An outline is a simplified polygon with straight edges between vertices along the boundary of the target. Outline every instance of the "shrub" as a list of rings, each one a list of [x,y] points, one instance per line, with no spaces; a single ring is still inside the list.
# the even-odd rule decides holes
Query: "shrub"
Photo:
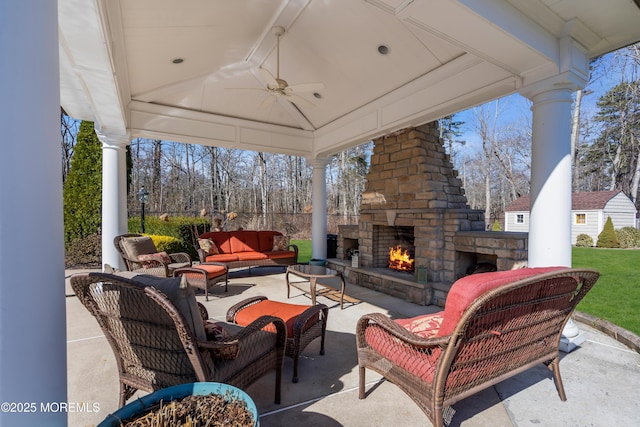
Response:
[[[78,238],[72,241],[68,246],[65,253],[65,263],[66,267],[79,266],[97,266],[101,265],[101,259],[102,255],[101,250],[102,243],[100,234],[95,233],[87,236]]]
[[[620,246],[614,228],[613,223],[610,217],[608,217],[606,222],[602,231],[598,236],[598,239],[596,245],[597,247],[606,248],[619,248]]]
[[[636,248],[640,247],[640,230],[633,227],[623,227],[623,228],[615,230],[617,238],[622,248]]]
[[[186,252],[194,259],[198,258],[195,245],[198,236],[210,229],[210,222],[207,218],[193,217],[169,217],[166,221],[154,216],[145,217],[145,233],[154,236],[169,236],[177,239],[180,243],[180,249],[172,252]],[[131,217],[128,221],[128,228],[132,233],[141,232],[140,218],[136,217]]]
[[[100,232],[101,222],[102,196],[101,192],[102,186],[102,145],[95,134],[93,122],[82,121],[79,130],[69,173],[64,184],[63,192],[65,245],[68,247],[74,240],[84,238]],[[79,242],[80,247],[85,243]]]
[[[501,228],[498,220],[495,220],[492,227],[492,231],[501,231]]]
[[[593,247],[594,242],[593,241],[592,237],[586,234],[579,234],[576,239],[576,244],[574,244],[578,247]]]
[[[184,244],[180,239],[174,237],[161,235],[149,235],[153,241],[158,251],[161,252],[163,251],[169,254],[179,252],[187,252],[187,249]]]

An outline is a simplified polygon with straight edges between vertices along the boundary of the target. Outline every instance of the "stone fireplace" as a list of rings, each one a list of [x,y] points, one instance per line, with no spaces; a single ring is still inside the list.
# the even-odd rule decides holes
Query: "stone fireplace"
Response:
[[[451,284],[478,262],[491,262],[506,270],[517,261],[526,259],[526,233],[499,233],[486,231],[483,211],[470,209],[460,181],[440,140],[437,123],[430,123],[414,128],[405,129],[376,139],[367,178],[367,186],[362,198],[359,222],[357,226],[342,226],[339,231],[337,255],[339,259],[329,261],[331,266],[342,271],[348,281],[421,304],[443,304]],[[390,248],[400,245],[413,257],[414,272],[395,271],[388,268]],[[359,264],[353,267],[348,261],[355,248],[359,251]],[[507,239],[502,243],[496,244],[496,251],[485,246]],[[463,246],[462,251],[456,249],[456,244]],[[479,247],[476,240],[483,240]]]

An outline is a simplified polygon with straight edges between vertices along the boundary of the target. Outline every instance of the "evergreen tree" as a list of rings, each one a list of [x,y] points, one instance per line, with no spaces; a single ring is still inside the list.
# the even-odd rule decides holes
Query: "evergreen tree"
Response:
[[[598,138],[595,141],[587,157],[592,166],[591,170],[596,173],[605,174],[601,179],[609,189],[621,189],[635,200],[635,189],[633,183],[634,173],[637,169],[638,155],[640,148],[640,141],[638,137],[640,133],[640,82],[623,82],[613,87],[597,101],[597,105],[599,109],[595,119],[602,125]]]
[[[619,248],[620,246],[617,236],[615,232],[613,223],[610,216],[608,217],[606,222],[602,231],[598,236],[597,245],[595,246],[605,248]]]
[[[94,130],[93,122],[81,121],[73,156],[71,162],[71,167],[64,185],[63,197],[64,205],[64,219],[65,241],[66,246],[77,239],[101,232],[102,192],[102,153],[101,144]]]

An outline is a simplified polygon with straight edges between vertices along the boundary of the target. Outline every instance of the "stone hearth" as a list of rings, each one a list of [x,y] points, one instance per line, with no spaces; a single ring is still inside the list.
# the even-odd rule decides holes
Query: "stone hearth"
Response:
[[[465,273],[467,268],[477,262],[492,262],[502,269],[510,268],[516,261],[526,260],[526,233],[511,233],[496,240],[498,233],[485,231],[484,211],[470,209],[460,181],[440,140],[437,123],[431,123],[415,128],[407,129],[376,139],[365,191],[362,197],[359,225],[339,227],[337,260],[330,260],[331,267],[342,271],[347,281],[406,299],[419,304],[443,304],[451,284]],[[389,247],[398,236],[406,236],[411,229],[415,258],[415,273],[397,272],[385,268]],[[359,265],[353,266],[348,260],[354,249],[359,250]],[[466,252],[479,248],[475,243],[480,238],[483,252]],[[473,236],[459,235],[463,232],[473,232]],[[464,246],[461,251],[456,249],[457,244]],[[506,243],[514,238],[517,243]],[[487,247],[496,246],[496,251]]]

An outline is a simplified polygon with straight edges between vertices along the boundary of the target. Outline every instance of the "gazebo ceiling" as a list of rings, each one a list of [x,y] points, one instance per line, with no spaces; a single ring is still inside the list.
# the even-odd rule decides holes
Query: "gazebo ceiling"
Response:
[[[587,59],[640,40],[640,7],[630,0],[258,0],[59,0],[61,104],[72,117],[94,121],[101,132],[109,136],[144,137],[310,156],[326,155],[400,128],[423,123],[511,93],[567,70],[566,43],[571,43],[571,62],[585,63]],[[280,40],[280,77],[292,85],[321,82],[324,88],[299,94],[293,100],[264,90],[269,85],[262,67],[275,77],[277,68],[275,25],[286,29]]]

